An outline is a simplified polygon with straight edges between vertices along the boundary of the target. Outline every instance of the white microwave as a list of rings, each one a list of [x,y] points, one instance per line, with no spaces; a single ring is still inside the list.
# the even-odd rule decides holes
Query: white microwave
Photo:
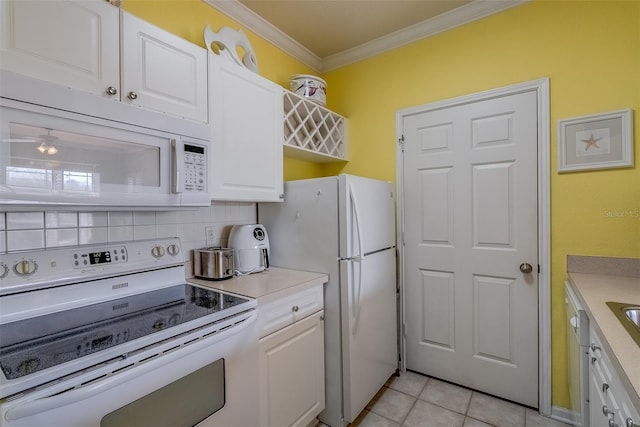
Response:
[[[208,141],[183,135],[56,109],[4,98],[0,98],[0,210],[12,210],[55,205],[57,209],[65,206],[70,208],[133,207],[146,208],[204,206],[211,205],[208,190]]]

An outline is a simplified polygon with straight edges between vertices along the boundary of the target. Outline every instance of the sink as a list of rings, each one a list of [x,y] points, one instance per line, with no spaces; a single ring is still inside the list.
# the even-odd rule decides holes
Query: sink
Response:
[[[640,307],[636,304],[629,304],[617,302],[606,302],[607,306],[612,310],[615,315],[640,348]]]

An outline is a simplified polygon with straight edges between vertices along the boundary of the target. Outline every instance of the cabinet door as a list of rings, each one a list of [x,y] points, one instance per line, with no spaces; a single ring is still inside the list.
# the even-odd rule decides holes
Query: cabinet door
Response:
[[[282,87],[226,59],[209,52],[209,92],[211,115],[210,123],[212,131],[210,165],[210,191],[213,199],[237,201],[281,201],[283,194],[283,107]]]
[[[323,310],[261,339],[259,344],[260,362],[260,426],[280,427],[285,426],[307,426],[324,408],[324,345]]]
[[[118,98],[107,93],[107,87],[119,88],[119,23],[118,8],[104,1],[37,1],[3,0],[0,4],[0,11],[2,28],[0,32],[0,65],[3,69],[99,95],[106,98]]]
[[[207,96],[207,50],[202,48],[142,20],[128,13],[121,11],[122,101],[185,118],[203,122],[208,121]]]

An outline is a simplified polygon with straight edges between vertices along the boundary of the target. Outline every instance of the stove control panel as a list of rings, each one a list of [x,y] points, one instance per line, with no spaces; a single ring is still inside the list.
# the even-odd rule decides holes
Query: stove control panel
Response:
[[[101,250],[82,252],[76,252],[72,254],[74,268],[85,268],[85,267],[103,264],[127,263],[127,250],[125,246],[116,246]]]
[[[3,295],[80,281],[85,281],[107,276],[126,274],[133,271],[139,271],[176,266],[184,266],[184,258],[179,238],[165,238],[95,245],[87,245],[31,251],[25,251],[2,254],[0,262],[0,295]]]

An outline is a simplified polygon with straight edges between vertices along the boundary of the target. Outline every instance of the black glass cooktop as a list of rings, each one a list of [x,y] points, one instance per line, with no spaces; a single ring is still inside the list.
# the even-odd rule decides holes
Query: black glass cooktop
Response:
[[[7,379],[15,379],[161,331],[213,314],[249,301],[248,299],[186,284],[176,286],[60,312],[0,325],[0,368]],[[220,313],[220,319],[226,316]]]

